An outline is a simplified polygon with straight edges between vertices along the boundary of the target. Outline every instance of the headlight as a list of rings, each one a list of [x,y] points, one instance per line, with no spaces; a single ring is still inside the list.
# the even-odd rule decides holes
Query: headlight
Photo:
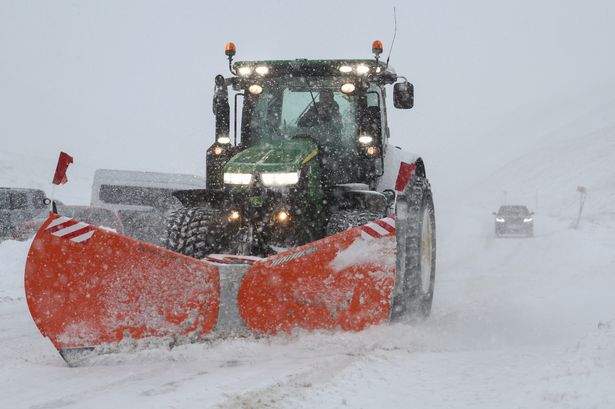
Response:
[[[244,67],[240,67],[238,70],[239,75],[243,76],[247,76],[251,74],[252,72],[252,68],[248,66],[242,66]]]
[[[356,67],[356,72],[361,75],[365,75],[365,74],[369,73],[370,69],[367,65],[361,64]]]
[[[366,145],[368,145],[372,143],[373,141],[373,137],[369,135],[360,135],[358,139],[359,143]]]
[[[289,173],[264,173],[261,175],[262,181],[265,186],[276,186],[293,185],[297,183],[299,179],[299,172],[291,172]]]
[[[257,66],[255,70],[257,74],[262,75],[267,75],[269,72],[269,68],[266,66]]]
[[[501,217],[496,217],[495,221],[501,223],[505,222],[505,219]]]
[[[352,72],[352,67],[347,65],[343,65],[339,67],[339,71],[343,73],[348,73]]]
[[[233,210],[229,213],[228,218],[228,219],[230,222],[234,222],[239,220],[241,216],[238,210]]]
[[[219,138],[218,136],[217,142],[221,144],[229,144],[231,141],[230,137],[226,136],[220,136]]]
[[[250,184],[252,178],[252,174],[236,173],[224,173],[224,183],[228,184],[239,185],[246,185]]]
[[[372,156],[373,156],[379,153],[379,149],[378,148],[373,146],[369,146],[366,151],[367,155]]]
[[[254,84],[249,86],[249,92],[254,95],[258,95],[262,93],[263,89],[260,85],[256,84]]]
[[[523,222],[524,221],[526,223],[531,222],[533,220],[530,216],[530,218],[524,218]]]
[[[352,83],[344,83],[341,87],[341,91],[345,94],[349,94],[355,91],[355,85]]]
[[[278,212],[277,212],[274,218],[277,221],[281,223],[286,223],[289,219],[290,215],[289,214],[286,210],[282,210]]]

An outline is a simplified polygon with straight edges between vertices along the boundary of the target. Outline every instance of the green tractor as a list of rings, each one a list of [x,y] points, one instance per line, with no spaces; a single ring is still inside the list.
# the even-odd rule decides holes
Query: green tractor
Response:
[[[280,251],[302,245],[390,215],[396,215],[397,235],[397,268],[406,272],[403,286],[421,292],[422,308],[427,315],[431,306],[435,269],[435,227],[432,195],[422,159],[389,144],[390,131],[387,120],[386,88],[393,84],[393,106],[400,109],[411,109],[414,103],[413,85],[379,58],[383,46],[377,40],[372,47],[376,59],[350,60],[333,60],[233,61],[235,46],[230,42],[225,49],[232,77],[216,76],[213,103],[217,141],[206,151],[206,189],[178,191],[174,194],[184,205],[168,217],[165,244],[168,249],[199,259],[215,254],[267,257]],[[400,294],[408,290],[398,288]]]

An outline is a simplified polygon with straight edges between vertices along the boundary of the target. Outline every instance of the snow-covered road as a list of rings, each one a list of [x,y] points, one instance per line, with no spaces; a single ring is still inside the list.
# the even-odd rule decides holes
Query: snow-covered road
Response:
[[[214,407],[234,408],[337,407],[367,408],[415,406],[426,408],[538,408],[547,407],[612,408],[615,404],[615,298],[611,293],[615,285],[615,225],[584,223],[579,231],[568,228],[569,220],[536,217],[536,237],[494,239],[488,210],[459,205],[438,209],[439,243],[437,289],[432,317],[425,323],[376,326],[361,333],[305,333],[270,339],[238,339],[183,346],[170,350],[159,348],[97,357],[83,367],[68,369],[48,340],[42,337],[31,321],[18,282],[28,243],[3,242],[0,246],[3,283],[0,305],[0,407],[23,408],[101,407],[195,408]]]

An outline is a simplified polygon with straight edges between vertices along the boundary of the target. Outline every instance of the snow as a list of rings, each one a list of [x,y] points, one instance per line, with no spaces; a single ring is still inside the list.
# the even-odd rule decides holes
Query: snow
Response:
[[[0,300],[7,299],[7,300],[16,299],[24,297],[24,283],[23,272],[25,268],[25,262],[28,250],[32,240],[21,242],[9,240],[11,241],[0,242],[0,258],[1,262],[0,273]]]
[[[30,242],[0,242],[0,408],[303,408],[546,408],[612,409],[615,405],[615,122],[613,38],[613,1],[607,0],[584,2],[501,2],[448,0],[397,7],[399,30],[392,61],[416,86],[416,107],[410,112],[395,111],[389,101],[391,143],[422,155],[434,190],[438,247],[436,285],[432,316],[425,322],[374,326],[360,333],[316,332],[269,338],[239,337],[171,348],[166,344],[98,356],[80,367],[70,369],[32,323],[24,297],[23,270]],[[50,193],[49,183],[60,148],[76,157],[68,173],[69,183],[54,192],[66,204],[88,204],[95,168],[202,174],[204,151],[214,138],[209,101],[213,75],[226,72],[221,47],[230,39],[240,45],[238,59],[365,56],[375,33],[390,33],[390,22],[378,17],[369,24],[339,24],[340,15],[347,21],[365,21],[366,4],[326,3],[327,14],[318,3],[240,3],[230,17],[227,4],[190,3],[186,6],[147,2],[80,2],[27,3],[6,1],[0,4],[0,186],[39,187]],[[502,202],[525,204],[535,211],[535,238],[494,238],[492,214]],[[569,228],[578,210],[578,185],[589,188],[584,213],[578,230]],[[390,10],[394,3],[385,1],[379,9]]]
[[[387,238],[387,237],[376,240],[370,240],[359,236],[349,247],[342,251],[338,252],[334,260],[329,263],[334,272],[339,272],[350,266],[363,263],[369,263],[381,269],[382,276],[383,280],[388,275],[383,272],[395,267],[395,260],[394,256],[395,246],[395,242],[394,237]]]

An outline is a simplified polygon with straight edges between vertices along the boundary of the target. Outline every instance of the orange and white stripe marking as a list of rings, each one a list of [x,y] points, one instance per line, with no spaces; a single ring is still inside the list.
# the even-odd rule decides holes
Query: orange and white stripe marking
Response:
[[[395,222],[394,217],[387,217],[385,218],[376,220],[365,225],[361,226],[361,237],[368,240],[371,240],[393,235],[396,233]]]
[[[88,224],[63,216],[59,216],[53,220],[49,224],[45,229],[54,236],[64,238],[76,243],[82,243],[90,239],[95,234],[95,228]]]

